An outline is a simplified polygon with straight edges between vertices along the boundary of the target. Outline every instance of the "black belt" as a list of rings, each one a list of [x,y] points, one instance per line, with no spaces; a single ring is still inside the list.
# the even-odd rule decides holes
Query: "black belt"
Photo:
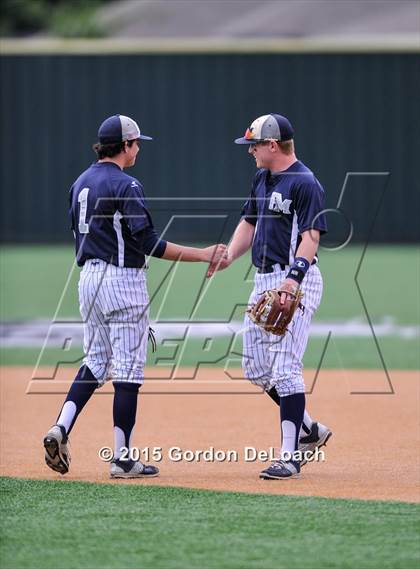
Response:
[[[281,270],[284,271],[289,265],[284,264],[280,263],[277,263],[273,265],[265,265],[262,267],[257,269],[257,273],[261,274],[265,274],[274,272],[274,267],[276,266],[280,266]],[[316,259],[314,259],[311,264],[316,264]]]
[[[266,265],[262,267],[257,269],[257,273],[264,274],[270,273],[274,272],[274,267],[275,265]],[[287,265],[279,263],[275,266],[280,266],[281,270],[283,270],[284,271],[288,265]]]

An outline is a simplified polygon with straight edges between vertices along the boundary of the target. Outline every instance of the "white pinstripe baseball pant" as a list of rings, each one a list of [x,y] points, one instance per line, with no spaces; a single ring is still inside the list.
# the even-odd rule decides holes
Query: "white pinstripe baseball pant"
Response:
[[[149,300],[146,283],[146,277],[144,269],[117,267],[98,259],[86,261],[80,275],[79,286],[79,296],[80,310],[84,325],[84,350],[85,356],[83,363],[88,366],[101,386],[110,378],[116,380],[142,384],[144,379],[144,368],[147,352],[149,317]]]
[[[242,363],[245,377],[267,391],[274,387],[280,397],[306,392],[302,375],[303,365],[302,360],[307,344],[311,319],[321,300],[323,284],[322,278],[319,268],[313,264],[309,269],[302,283],[303,298],[302,303],[305,307],[305,311],[297,310],[285,336],[279,337],[266,332],[252,322],[246,314],[245,323],[243,353]],[[288,267],[282,272],[280,265],[274,265],[274,272],[265,274],[255,273],[254,287],[249,300],[249,306],[256,303],[262,293],[267,290],[278,287],[285,278],[288,272]]]

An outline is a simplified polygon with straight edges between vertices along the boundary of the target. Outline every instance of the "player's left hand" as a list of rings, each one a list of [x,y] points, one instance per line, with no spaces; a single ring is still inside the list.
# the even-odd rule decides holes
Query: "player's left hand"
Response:
[[[281,289],[280,300],[280,305],[284,305],[289,296],[288,293],[290,293],[295,296],[300,287],[296,281],[290,278],[286,278],[281,284],[280,289]]]
[[[248,318],[267,332],[275,335],[282,336],[287,332],[288,326],[291,322],[295,313],[298,308],[304,309],[300,302],[303,296],[298,284],[292,279],[287,279],[281,283],[279,288],[267,290],[261,295],[259,300],[247,310]],[[291,286],[290,281],[293,283]]]

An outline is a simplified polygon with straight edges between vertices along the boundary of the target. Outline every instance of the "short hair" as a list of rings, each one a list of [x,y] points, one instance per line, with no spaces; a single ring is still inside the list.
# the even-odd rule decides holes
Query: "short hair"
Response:
[[[107,157],[111,158],[121,153],[124,149],[125,141],[109,144],[103,144],[99,142],[94,144],[93,147],[98,159],[100,160]],[[130,148],[135,141],[135,140],[131,140],[126,142]]]
[[[278,145],[282,153],[286,155],[290,155],[294,153],[294,143],[293,139],[289,139],[291,140],[283,141],[277,141],[277,145]]]

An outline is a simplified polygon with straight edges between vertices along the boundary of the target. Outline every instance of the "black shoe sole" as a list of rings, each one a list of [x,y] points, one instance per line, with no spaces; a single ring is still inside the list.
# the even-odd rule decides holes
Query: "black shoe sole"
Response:
[[[295,479],[300,477],[300,473],[295,473],[297,474],[292,474],[289,476],[275,476],[267,474],[260,474],[260,479],[265,480],[282,480]]]
[[[46,465],[54,471],[59,473],[63,475],[69,471],[69,466],[63,459],[60,455],[59,450],[59,445],[58,441],[54,438],[50,437],[45,437],[43,442],[44,448],[46,452],[45,459]]]
[[[149,478],[158,477],[159,475],[159,473],[155,473],[157,474],[153,474],[145,475],[141,474],[133,476],[129,476],[125,475],[125,476],[120,474],[116,475],[110,475],[110,478],[113,479],[130,479],[145,478]]]
[[[131,476],[130,473],[118,473],[114,474],[110,473],[110,478],[113,479],[126,479],[145,478],[149,478],[158,477],[160,473],[160,471],[156,471],[158,472],[148,473],[149,474],[142,473]]]

